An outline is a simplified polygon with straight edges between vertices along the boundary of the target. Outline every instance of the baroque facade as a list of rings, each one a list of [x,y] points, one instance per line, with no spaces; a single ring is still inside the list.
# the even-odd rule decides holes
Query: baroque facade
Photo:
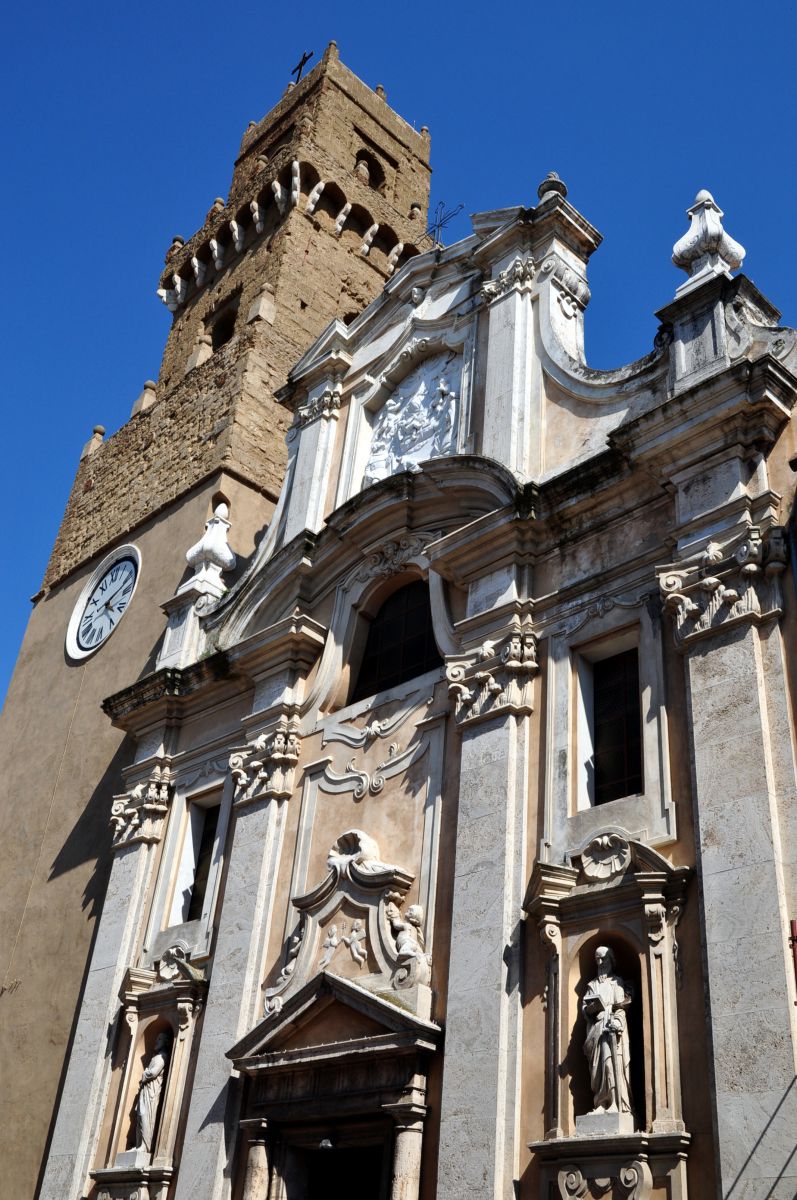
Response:
[[[447,248],[409,243],[427,202],[426,147],[375,95],[371,118],[394,121],[392,154],[350,109],[353,185],[375,192],[342,270],[376,257],[381,285],[362,312],[337,311],[286,373],[275,402],[263,392],[271,341],[251,347],[249,326],[275,325],[280,287],[311,288],[284,270],[270,290],[259,285],[257,250],[267,222],[308,221],[331,190],[328,237],[338,247],[354,208],[279,128],[280,107],[245,137],[230,204],[210,227],[172,251],[160,292],[175,319],[151,413],[219,360],[247,393],[246,467],[215,476],[164,539],[180,568],[158,574],[141,548],[135,513],[91,553],[71,599],[67,652],[73,672],[100,661],[132,621],[149,570],[163,610],[145,645],[150,656],[109,688],[101,707],[120,737],[118,789],[107,799],[109,872],[41,1179],[41,1200],[294,1200],[341,1194],[373,1200],[460,1200],[462,1196],[581,1198],[793,1197],[796,1191],[795,978],[788,926],[795,909],[793,662],[796,596],[789,562],[797,336],[739,269],[744,255],[709,192],[699,191],[672,258],[687,275],[663,309],[653,351],[616,371],[589,369],[582,348],[588,263],[601,238],[549,174],[532,205],[475,214],[470,237]],[[365,92],[331,54],[282,104],[293,108],[320,88],[307,136],[337,78],[365,111]],[[234,309],[256,314],[213,333],[235,288],[207,309],[207,282],[224,278],[236,253],[253,294]],[[291,149],[265,189],[246,154],[265,134]],[[249,493],[283,470],[273,441],[286,427],[283,486],[258,509]],[[81,493],[73,497],[56,554],[67,554],[69,521],[90,525]]]

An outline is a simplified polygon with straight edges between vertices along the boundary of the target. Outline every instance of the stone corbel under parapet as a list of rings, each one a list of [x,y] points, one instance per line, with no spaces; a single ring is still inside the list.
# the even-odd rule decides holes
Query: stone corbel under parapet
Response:
[[[743,539],[725,546],[710,541],[701,554],[688,561],[656,568],[665,609],[673,615],[675,640],[679,649],[685,649],[698,640],[741,624],[761,624],[778,618],[783,610],[780,578],[786,566],[788,543],[783,526],[774,525],[765,530],[758,526],[751,526]]]

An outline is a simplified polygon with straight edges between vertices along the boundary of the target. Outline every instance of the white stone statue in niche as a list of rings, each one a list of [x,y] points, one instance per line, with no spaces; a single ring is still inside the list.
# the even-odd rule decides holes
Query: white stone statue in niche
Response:
[[[588,985],[582,1001],[582,1011],[589,1026],[583,1048],[589,1064],[594,1107],[588,1117],[617,1117],[618,1130],[633,1129],[633,1108],[630,1081],[629,1041],[626,1012],[632,1001],[631,989],[615,971],[614,955],[607,946],[599,946],[595,952],[597,975]]]
[[[461,361],[457,355],[445,352],[426,359],[401,382],[374,419],[370,453],[363,477],[363,486],[367,486],[400,471],[417,469],[419,462],[453,453],[456,440],[456,415],[461,373]]]
[[[169,1034],[164,1031],[159,1034],[156,1040],[154,1050],[143,1072],[135,1105],[136,1129],[136,1149],[151,1156],[160,1100],[168,1064],[171,1042]]]

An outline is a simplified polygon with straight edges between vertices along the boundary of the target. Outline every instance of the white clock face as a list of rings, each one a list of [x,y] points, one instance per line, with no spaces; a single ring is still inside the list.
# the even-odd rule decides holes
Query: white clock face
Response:
[[[131,601],[136,587],[141,557],[135,547],[125,546],[106,558],[96,570],[84,589],[72,615],[67,633],[67,650],[71,657],[77,659],[87,657],[107,641],[121,620]]]

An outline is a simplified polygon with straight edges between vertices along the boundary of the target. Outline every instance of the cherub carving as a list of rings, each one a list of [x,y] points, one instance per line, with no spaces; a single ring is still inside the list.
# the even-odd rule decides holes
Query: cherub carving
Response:
[[[343,943],[347,945],[354,960],[360,967],[366,960],[365,946],[366,940],[366,933],[363,928],[361,919],[354,919],[350,933],[342,938]]]
[[[338,928],[336,924],[331,924],[322,945],[323,953],[318,965],[320,970],[329,965],[341,940],[338,934]]]

